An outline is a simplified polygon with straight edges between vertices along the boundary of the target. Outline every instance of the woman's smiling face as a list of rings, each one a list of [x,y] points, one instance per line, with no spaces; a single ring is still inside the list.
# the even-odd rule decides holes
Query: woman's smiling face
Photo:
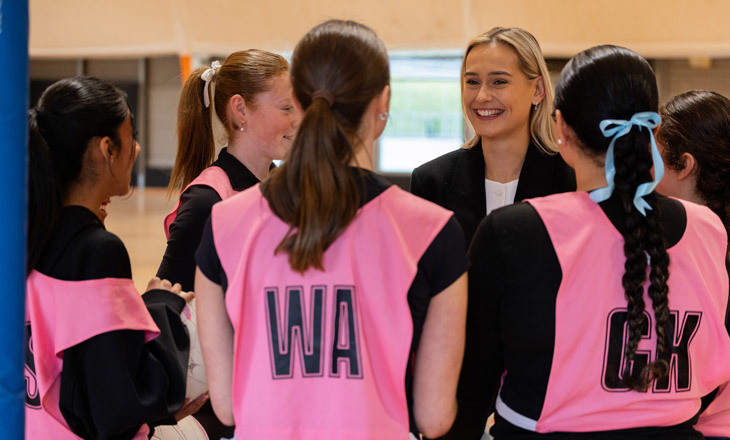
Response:
[[[537,78],[530,81],[520,68],[518,56],[511,47],[498,43],[489,43],[474,47],[467,55],[462,83],[462,100],[464,110],[476,133],[484,138],[496,139],[509,136],[520,131],[529,131],[530,113],[531,106],[543,98],[536,97]]]

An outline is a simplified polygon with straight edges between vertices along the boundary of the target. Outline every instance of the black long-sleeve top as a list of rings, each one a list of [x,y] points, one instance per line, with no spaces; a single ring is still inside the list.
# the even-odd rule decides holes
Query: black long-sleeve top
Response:
[[[429,245],[417,264],[418,269],[408,292],[407,297],[413,323],[413,334],[411,351],[413,356],[419,345],[422,332],[431,298],[443,291],[468,270],[469,262],[466,256],[466,244],[463,238],[463,232],[456,218],[452,216]],[[226,276],[216,250],[211,220],[208,219],[196,256],[198,266],[208,279],[221,286],[225,293],[229,284]],[[351,170],[355,175],[361,191],[360,202],[361,207],[372,201],[392,185],[385,178],[370,171],[353,167]],[[412,410],[413,404],[413,371],[409,367],[406,372],[406,395],[408,403],[411,430],[414,434],[418,432]]]
[[[195,252],[201,239],[205,223],[209,216],[214,204],[221,201],[221,197],[212,187],[205,185],[193,185],[181,194],[177,215],[169,229],[169,237],[166,250],[156,275],[163,279],[167,279],[173,283],[180,283],[183,291],[190,291],[194,290],[195,262]],[[210,166],[218,166],[226,173],[234,190],[241,191],[253,186],[259,182],[252,172],[224,148],[220,152],[218,159]]]
[[[552,364],[555,336],[555,316],[556,296],[562,280],[561,267],[545,225],[536,210],[526,202],[495,210],[481,222],[469,249],[469,257],[472,263],[469,273],[469,300],[467,316],[466,351],[458,390],[459,412],[447,439],[480,439],[487,417],[494,409],[495,400],[501,385],[502,374],[507,370],[512,378],[512,388],[519,387],[519,397],[513,392],[510,396],[510,406],[519,413],[537,420],[542,410]],[[561,440],[596,439],[648,439],[703,438],[691,427],[696,420],[689,420],[673,427],[643,428],[585,433],[555,433],[539,434],[516,427],[495,414],[496,422],[490,433],[496,438]],[[687,219],[683,206],[677,201],[664,197],[657,197],[657,209],[667,250],[678,243],[685,231]],[[599,205],[618,231],[625,231],[623,208],[616,194]]]
[[[145,423],[152,425],[175,422],[172,416],[184,403],[189,347],[189,337],[179,316],[186,303],[181,297],[163,290],[153,290],[142,296],[144,303],[161,333],[155,340],[145,343],[145,331],[121,330],[104,333],[91,338],[64,351],[59,402],[60,410],[72,431],[84,439],[131,439]],[[92,212],[80,206],[62,208],[58,224],[49,240],[35,269],[45,275],[59,280],[78,281],[107,278],[131,278],[131,268],[127,251],[120,239],[108,231]]]

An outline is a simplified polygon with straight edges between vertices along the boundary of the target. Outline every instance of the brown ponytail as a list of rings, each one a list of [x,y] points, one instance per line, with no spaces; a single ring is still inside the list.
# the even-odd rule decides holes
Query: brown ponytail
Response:
[[[371,102],[390,82],[387,53],[384,44],[370,28],[352,21],[331,20],[317,26],[308,32],[297,45],[292,58],[291,77],[293,90],[304,111],[295,141],[285,161],[262,185],[261,189],[273,212],[290,225],[290,229],[276,249],[289,253],[289,262],[293,270],[303,272],[312,267],[323,270],[323,254],[354,218],[359,207],[360,197],[358,182],[348,165],[355,155],[352,145],[358,135],[363,115]]]
[[[273,53],[255,49],[231,53],[217,70],[208,87],[210,109],[204,106],[204,81],[201,76],[210,66],[200,67],[192,72],[183,87],[178,105],[177,122],[177,153],[168,188],[168,194],[184,188],[207,167],[213,162],[215,154],[215,141],[213,131],[212,110],[226,129],[229,140],[240,121],[230,121],[227,109],[228,103],[233,96],[238,95],[244,98],[248,105],[255,108],[255,99],[258,94],[270,90],[274,78],[288,71],[289,65],[285,58]]]
[[[215,145],[213,134],[210,110],[203,105],[203,81],[201,76],[209,67],[200,67],[192,72],[183,87],[178,105],[177,118],[177,140],[178,144],[177,153],[168,188],[168,196],[174,191],[185,187],[201,172],[212,163],[215,152]]]

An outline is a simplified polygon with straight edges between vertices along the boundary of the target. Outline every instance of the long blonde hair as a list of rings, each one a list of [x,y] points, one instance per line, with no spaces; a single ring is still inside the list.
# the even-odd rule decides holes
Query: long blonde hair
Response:
[[[505,45],[513,49],[518,58],[520,70],[530,81],[542,76],[545,92],[545,98],[531,111],[529,127],[531,139],[540,150],[547,154],[555,154],[558,150],[552,113],[553,99],[554,95],[553,88],[548,69],[539,44],[533,35],[520,28],[510,28],[496,27],[473,38],[467,46],[461,65],[461,91],[463,97],[464,87],[464,78],[467,57],[471,50],[480,45],[498,43]],[[480,141],[480,136],[477,134],[464,144],[462,148],[471,148]]]

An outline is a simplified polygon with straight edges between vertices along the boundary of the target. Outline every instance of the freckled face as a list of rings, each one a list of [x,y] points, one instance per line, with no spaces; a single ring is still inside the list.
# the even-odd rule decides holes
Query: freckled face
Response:
[[[272,160],[279,160],[283,158],[291,147],[301,116],[299,112],[292,102],[292,88],[288,73],[284,73],[272,79],[272,88],[255,96],[253,109],[248,112],[245,129],[251,137],[255,146],[260,150],[260,154]]]

